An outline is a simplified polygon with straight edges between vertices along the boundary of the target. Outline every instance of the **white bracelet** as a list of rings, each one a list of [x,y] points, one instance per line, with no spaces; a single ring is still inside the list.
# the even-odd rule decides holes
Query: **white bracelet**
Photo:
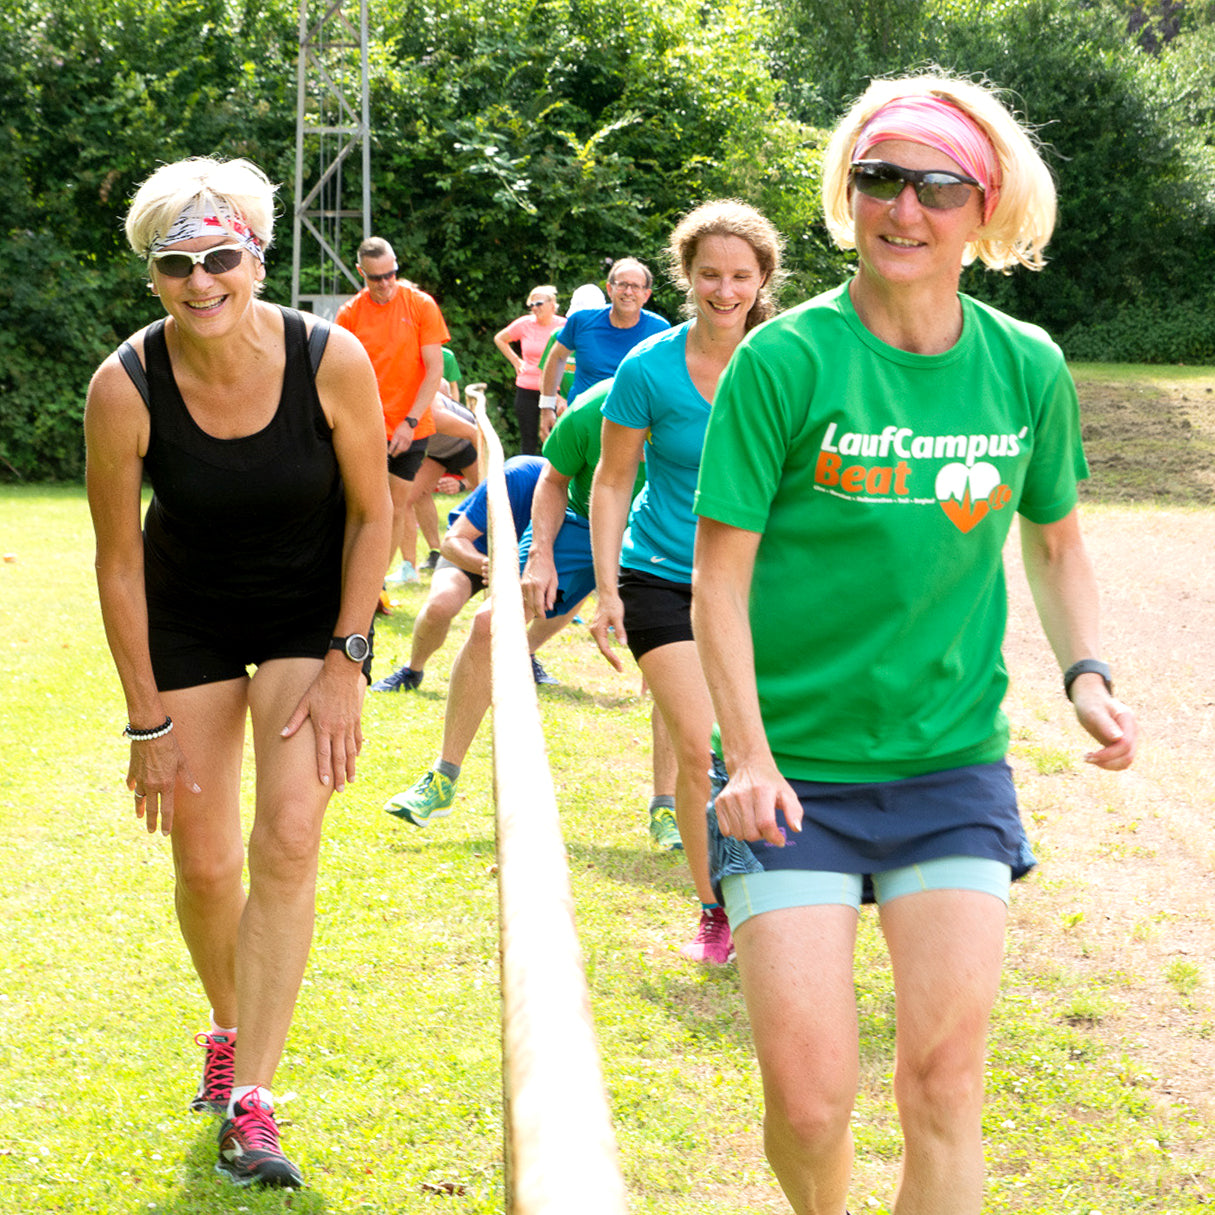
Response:
[[[557,394],[551,395],[541,395],[539,398],[539,409],[542,411],[547,410],[556,412]]]

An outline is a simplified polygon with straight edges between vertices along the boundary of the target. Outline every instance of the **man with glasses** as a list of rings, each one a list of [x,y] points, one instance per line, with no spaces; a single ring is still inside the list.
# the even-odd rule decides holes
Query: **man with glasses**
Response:
[[[614,262],[609,271],[606,288],[609,304],[605,307],[572,312],[550,350],[543,368],[540,402],[540,435],[546,438],[556,419],[557,392],[570,352],[576,352],[575,378],[567,402],[572,405],[578,394],[590,386],[613,376],[623,357],[644,339],[670,327],[663,317],[644,309],[651,295],[652,275],[644,264],[631,257]]]
[[[340,308],[335,321],[356,335],[367,350],[376,373],[384,416],[393,510],[393,558],[399,549],[403,563],[392,581],[414,583],[418,578],[415,568],[417,525],[413,507],[420,493],[414,481],[426,453],[429,438],[436,430],[431,407],[443,373],[443,344],[451,338],[435,299],[415,286],[397,278],[398,266],[391,244],[379,237],[370,237],[358,247],[358,269],[365,282],[364,289]]]

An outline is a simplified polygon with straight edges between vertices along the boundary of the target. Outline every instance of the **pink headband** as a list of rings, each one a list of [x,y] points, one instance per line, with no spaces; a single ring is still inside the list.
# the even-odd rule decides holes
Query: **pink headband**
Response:
[[[984,223],[988,222],[999,199],[1001,180],[1000,163],[990,139],[980,126],[957,106],[932,96],[915,96],[896,99],[879,109],[864,126],[852,151],[851,160],[861,159],[874,145],[887,140],[904,140],[923,144],[936,149],[949,157],[984,187]]]
[[[191,201],[163,235],[157,234],[148,253],[159,252],[169,245],[203,236],[220,235],[232,236],[262,262],[266,259],[260,242],[244,220],[221,201],[210,194],[204,193]]]

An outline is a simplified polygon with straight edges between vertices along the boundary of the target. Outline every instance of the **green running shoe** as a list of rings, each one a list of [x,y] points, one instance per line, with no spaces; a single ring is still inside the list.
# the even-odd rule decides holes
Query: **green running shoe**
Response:
[[[681,850],[683,846],[674,811],[671,807],[661,806],[651,808],[649,831],[655,846],[661,850]]]
[[[393,797],[384,806],[385,811],[418,827],[432,820],[447,817],[451,812],[454,799],[455,782],[436,770],[432,769],[427,771],[413,787]]]

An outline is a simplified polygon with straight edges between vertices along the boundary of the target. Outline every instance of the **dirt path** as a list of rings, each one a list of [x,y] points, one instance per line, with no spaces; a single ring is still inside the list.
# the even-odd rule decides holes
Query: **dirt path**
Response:
[[[1133,1059],[1141,1083],[1160,1101],[1189,1108],[1207,1120],[1215,1111],[1215,512],[1088,508],[1084,525],[1102,591],[1106,655],[1114,665],[1116,691],[1137,710],[1144,739],[1135,767],[1125,774],[1105,774],[1083,765],[1084,738],[1062,704],[1058,672],[1038,625],[1015,545],[1008,552],[1011,609],[1006,654],[1013,682],[1008,703],[1025,822],[1042,865],[1017,894],[1009,948],[1018,965],[1034,974],[1084,977],[1104,992],[1098,1006],[1071,1014]]]

